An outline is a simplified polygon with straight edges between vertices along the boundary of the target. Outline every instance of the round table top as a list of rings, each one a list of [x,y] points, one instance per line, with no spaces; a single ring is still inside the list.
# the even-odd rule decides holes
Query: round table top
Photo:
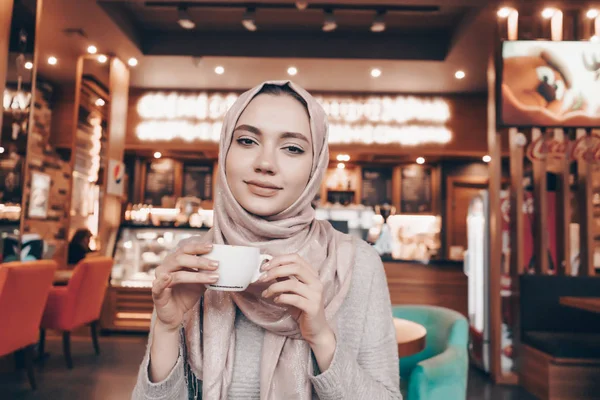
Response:
[[[396,331],[396,338],[398,345],[398,350],[400,358],[415,354],[421,351],[425,348],[427,331],[425,327],[412,321],[398,318],[393,319]]]

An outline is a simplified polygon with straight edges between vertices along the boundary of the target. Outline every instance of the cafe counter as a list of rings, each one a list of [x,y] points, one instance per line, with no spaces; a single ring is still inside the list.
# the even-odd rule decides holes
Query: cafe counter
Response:
[[[101,328],[106,331],[148,331],[153,307],[151,292],[152,283],[155,276],[155,270],[167,254],[174,249],[180,241],[188,237],[206,232],[208,228],[174,227],[146,226],[127,223],[120,226],[114,251],[114,264],[111,276],[111,281],[105,299],[101,320]]]
[[[106,331],[148,331],[153,307],[151,292],[155,269],[167,253],[176,247],[179,241],[193,235],[206,231],[206,228],[137,226],[125,223],[119,230],[114,253],[114,264],[110,285],[107,291],[101,322],[102,329]],[[387,278],[392,304],[419,304],[449,307],[467,316],[468,299],[467,278],[463,273],[462,262],[442,260],[432,260],[427,262],[396,260],[389,258],[382,258]]]
[[[386,275],[392,304],[399,305],[412,304],[438,306],[449,308],[459,312],[468,317],[468,277],[464,274],[462,261],[440,260],[432,260],[428,262],[397,260],[385,257],[382,259]]]

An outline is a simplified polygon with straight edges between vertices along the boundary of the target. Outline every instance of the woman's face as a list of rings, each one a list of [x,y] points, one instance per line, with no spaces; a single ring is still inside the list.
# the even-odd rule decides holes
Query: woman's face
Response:
[[[261,217],[273,216],[285,210],[299,198],[309,181],[312,166],[313,152],[309,117],[306,109],[299,101],[288,95],[278,95],[260,94],[251,101],[241,115],[234,131],[232,142],[225,161],[225,171],[228,184],[236,200],[246,211]]]

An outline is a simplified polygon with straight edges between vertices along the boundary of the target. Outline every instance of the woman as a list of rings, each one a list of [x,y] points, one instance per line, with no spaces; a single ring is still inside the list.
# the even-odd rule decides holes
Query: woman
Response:
[[[83,228],[77,230],[73,236],[68,248],[68,265],[74,265],[78,263],[90,253],[93,251],[90,248],[90,243],[92,236],[92,232],[88,229]]]
[[[326,114],[311,95],[291,82],[269,82],[261,85],[243,94],[227,113],[221,134],[219,167],[213,229],[203,237],[185,240],[157,269],[153,289],[155,309],[147,353],[142,363],[133,399],[181,399],[186,398],[221,399],[400,399],[398,358],[388,289],[380,257],[368,244],[334,230],[328,222],[316,220],[311,201],[319,191],[322,178],[329,163]],[[275,257],[263,269],[263,278],[243,292],[205,291],[204,284],[217,281],[217,267],[201,255],[209,253],[211,243],[254,246]]]

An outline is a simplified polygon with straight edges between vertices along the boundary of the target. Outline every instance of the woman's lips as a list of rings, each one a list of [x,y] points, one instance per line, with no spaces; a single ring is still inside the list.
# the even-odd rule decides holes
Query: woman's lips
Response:
[[[250,182],[246,182],[247,185],[250,192],[260,197],[272,197],[276,195],[281,189],[277,188],[269,187],[262,186],[262,185]]]

